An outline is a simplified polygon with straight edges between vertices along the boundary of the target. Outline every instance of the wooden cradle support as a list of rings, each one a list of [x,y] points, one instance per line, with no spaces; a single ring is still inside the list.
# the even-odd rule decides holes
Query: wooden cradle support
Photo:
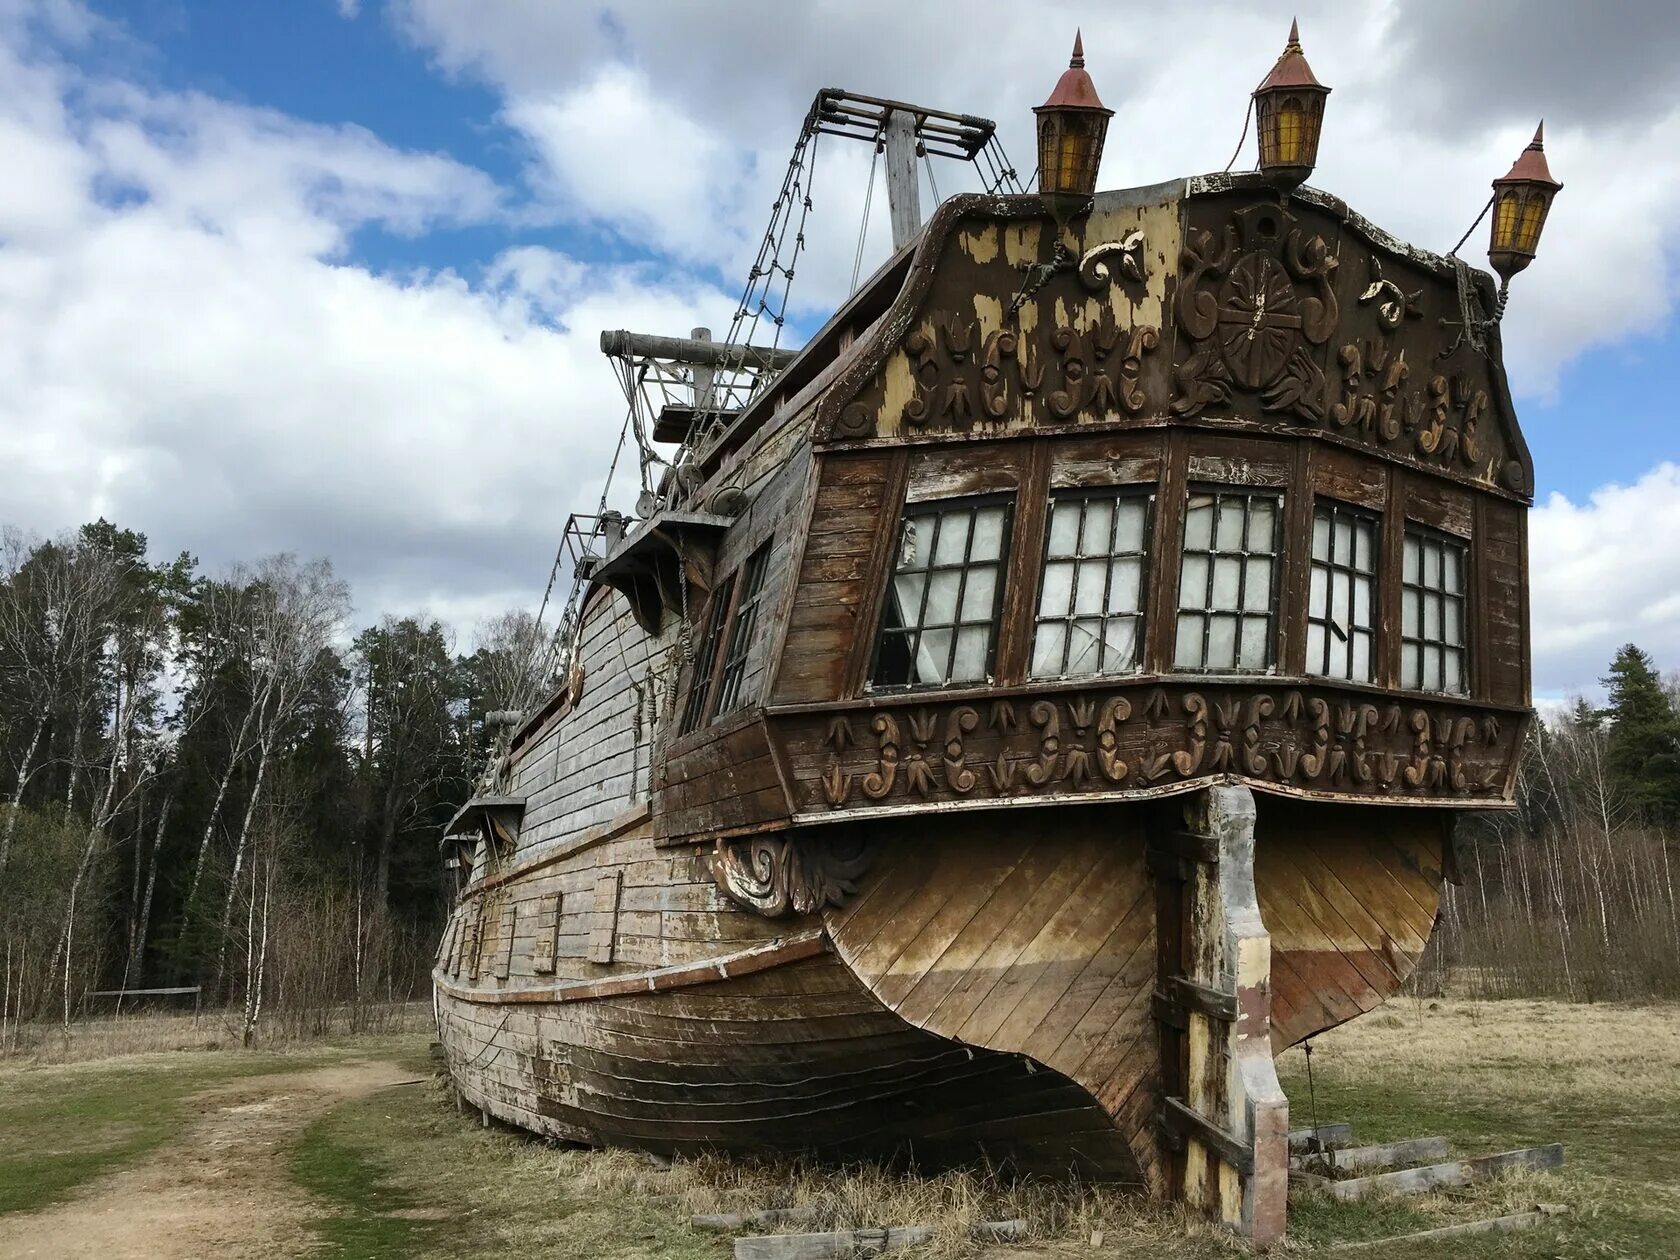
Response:
[[[1154,1005],[1160,1028],[1162,1100],[1159,1118],[1166,1151],[1165,1191],[1262,1246],[1284,1235],[1288,1182],[1288,1104],[1276,1077],[1271,1042],[1271,940],[1260,914],[1254,878],[1255,803],[1248,787],[1222,784],[1197,793],[1185,805],[1187,833],[1174,839],[1170,849],[1153,848],[1149,863],[1156,881],[1158,984]]]

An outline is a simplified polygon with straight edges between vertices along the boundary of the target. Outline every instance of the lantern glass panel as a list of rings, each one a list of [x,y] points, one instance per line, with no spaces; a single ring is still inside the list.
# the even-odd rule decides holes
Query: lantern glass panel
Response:
[[[1306,112],[1299,98],[1291,97],[1282,102],[1277,111],[1276,128],[1276,162],[1285,165],[1305,165]]]
[[[1509,249],[1515,246],[1519,216],[1519,201],[1515,191],[1508,191],[1500,195],[1496,204],[1493,228],[1494,249]]]
[[[1542,193],[1534,192],[1523,202],[1516,235],[1516,248],[1527,253],[1535,253],[1547,211],[1547,199]]]

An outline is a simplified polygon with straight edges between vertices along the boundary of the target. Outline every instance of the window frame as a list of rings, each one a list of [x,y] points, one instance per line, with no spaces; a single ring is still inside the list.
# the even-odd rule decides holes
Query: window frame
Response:
[[[732,573],[715,587],[702,624],[700,645],[694,659],[690,682],[679,728],[679,736],[689,735],[705,727],[710,721],[718,672],[719,659],[739,583],[738,572]]]
[[[1281,589],[1286,573],[1286,541],[1285,516],[1292,487],[1268,485],[1243,486],[1192,482],[1185,486],[1176,542],[1177,554],[1171,605],[1162,605],[1171,609],[1170,648],[1167,658],[1170,671],[1174,674],[1244,676],[1276,674],[1280,667],[1279,637],[1285,607]],[[1261,615],[1243,608],[1247,589],[1247,560],[1263,555],[1270,560],[1271,571],[1266,612],[1266,663],[1257,668],[1241,665],[1243,619]],[[1231,497],[1245,499],[1242,550],[1234,552],[1217,549],[1220,504]],[[1236,663],[1228,668],[1210,667],[1208,659],[1214,617],[1236,617]],[[1228,609],[1212,606],[1215,571],[1214,561],[1220,557],[1238,557],[1241,562],[1235,607]],[[1263,497],[1274,503],[1270,550],[1264,553],[1247,551],[1252,501]],[[1208,494],[1214,498],[1208,549],[1191,552],[1187,544],[1192,499]],[[1206,557],[1209,563],[1205,589],[1205,602],[1195,607],[1183,604],[1184,561],[1193,554]],[[1192,665],[1179,665],[1179,622],[1187,614],[1202,618],[1199,662]]]
[[[1400,690],[1432,695],[1464,698],[1474,695],[1471,612],[1470,601],[1474,586],[1472,570],[1474,548],[1470,539],[1407,516],[1401,523],[1400,564],[1396,580],[1399,602],[1396,617],[1399,667],[1396,682]],[[1450,594],[1444,587],[1431,588],[1406,580],[1406,546],[1414,537],[1424,544],[1432,544],[1457,551],[1460,567],[1460,590]],[[1405,623],[1405,605],[1407,591],[1417,591],[1420,597],[1419,626],[1421,634],[1423,618],[1421,600],[1424,595],[1436,595],[1442,600],[1441,619],[1443,632],[1448,601],[1457,601],[1459,616],[1459,641],[1453,644],[1444,639],[1408,636]],[[1430,647],[1459,654],[1459,689],[1433,688],[1424,684],[1421,652]],[[1415,649],[1419,654],[1418,682],[1414,686],[1407,683],[1407,653]],[[1445,683],[1445,658],[1443,654],[1442,678]],[[1420,553],[1420,577],[1423,566]]]
[[[709,721],[714,721],[744,706],[743,687],[758,611],[764,599],[771,545],[771,540],[764,540],[739,567],[724,649],[719,663]]]
[[[895,522],[880,584],[880,606],[875,621],[865,691],[871,694],[897,694],[991,685],[995,683],[1005,630],[1004,617],[1015,526],[1017,490],[904,501]],[[1003,509],[995,585],[989,623],[991,630],[982,678],[939,682],[881,683],[879,679],[881,651],[890,632],[906,640],[913,634],[918,646],[928,627],[919,621],[925,613],[933,573],[954,570],[961,574],[956,599],[956,622],[935,624],[934,629],[948,628],[954,632],[946,666],[947,676],[954,665],[958,634],[965,624],[960,620],[972,555],[974,518],[981,509],[995,505]],[[911,633],[904,633],[908,627],[889,632],[885,622],[893,600],[892,585],[899,575],[897,558],[902,547],[904,526],[911,517],[930,515],[941,517],[960,508],[969,512],[969,529],[962,564],[934,567],[931,560],[937,541],[937,531],[928,544],[929,566],[918,571],[928,578],[924,583],[917,623]]]
[[[1141,674],[1147,669],[1150,621],[1150,584],[1154,572],[1152,548],[1160,490],[1158,481],[1057,487],[1046,496],[1046,511],[1034,598],[1027,618],[1028,638],[1025,647],[1025,678],[1032,682],[1053,682],[1071,679],[1121,678]],[[1039,632],[1047,625],[1061,624],[1069,632],[1076,622],[1096,619],[1104,625],[1104,635],[1099,644],[1097,670],[1075,674],[1067,672],[1071,644],[1070,635],[1064,634],[1061,671],[1039,676],[1033,670]],[[1098,499],[1111,503],[1109,550],[1104,557],[1076,553],[1082,545],[1087,513],[1082,506],[1074,557],[1050,557],[1056,504],[1079,499],[1085,505]],[[1099,562],[1105,565],[1102,607],[1106,610],[1112,590],[1113,566],[1116,559],[1138,559],[1139,579],[1135,612],[1079,616],[1074,610],[1080,565]],[[1107,649],[1106,630],[1109,621],[1127,617],[1136,622],[1137,634],[1132,666],[1123,670],[1105,670],[1102,666]],[[1046,582],[1051,563],[1072,563],[1073,583],[1069,592],[1069,606],[1065,615],[1045,617],[1042,610]],[[1141,536],[1136,551],[1119,552],[1113,551],[1121,502],[1130,499],[1141,500],[1144,508]]]
[[[1384,642],[1382,607],[1385,576],[1385,521],[1383,513],[1325,495],[1314,495],[1312,499],[1307,536],[1304,541],[1307,580],[1301,624],[1302,646],[1302,671],[1305,676],[1358,685],[1379,685],[1383,674]],[[1345,646],[1351,664],[1353,633],[1366,632],[1370,640],[1367,659],[1368,677],[1360,678],[1329,672],[1322,667],[1331,656],[1330,627],[1334,612],[1334,574],[1342,573],[1349,577],[1349,600],[1353,599],[1358,578],[1369,581],[1369,626],[1352,626],[1352,611],[1349,607],[1349,637]],[[1335,555],[1335,527],[1338,516],[1370,528],[1370,571],[1362,571]],[[1313,604],[1313,573],[1321,565],[1329,571],[1326,581],[1327,617],[1317,617]],[[1320,512],[1329,513],[1329,559],[1321,562],[1314,553],[1314,541]],[[1325,628],[1324,660],[1315,663],[1311,658],[1311,631],[1316,624]]]

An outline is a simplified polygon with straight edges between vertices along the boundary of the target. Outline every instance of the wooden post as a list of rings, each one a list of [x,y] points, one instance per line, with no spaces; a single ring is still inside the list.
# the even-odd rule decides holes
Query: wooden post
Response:
[[[691,406],[697,415],[707,412],[712,406],[713,385],[715,373],[714,367],[709,364],[694,363],[691,368],[692,394]],[[691,339],[697,342],[711,343],[712,339],[710,329],[704,326],[692,328]]]
[[[1174,1163],[1166,1186],[1188,1204],[1262,1247],[1282,1237],[1285,1229],[1289,1169],[1287,1103],[1276,1076],[1270,1041],[1270,939],[1260,916],[1254,885],[1254,799],[1247,786],[1224,784],[1194,794],[1185,809],[1189,833],[1173,840],[1178,862],[1155,861],[1161,903],[1177,902],[1182,914],[1161,916],[1157,927],[1172,939],[1160,943],[1157,1006],[1182,1033],[1162,1038],[1163,1132]]]
[[[885,155],[886,177],[894,251],[903,247],[919,233],[922,223],[919,202],[919,176],[916,163],[917,156],[916,120],[913,114],[901,109],[892,109],[888,115],[885,130]]]

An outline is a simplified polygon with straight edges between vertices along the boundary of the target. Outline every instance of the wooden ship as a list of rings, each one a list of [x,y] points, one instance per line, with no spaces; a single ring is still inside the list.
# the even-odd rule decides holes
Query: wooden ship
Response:
[[[1530,709],[1526,513],[1535,481],[1500,359],[1505,287],[1461,262],[1398,242],[1331,195],[1307,188],[1326,99],[1294,35],[1255,97],[1259,170],[1094,192],[1108,116],[1077,54],[1039,116],[1039,191],[951,196],[923,224],[916,203],[918,148],[977,161],[996,148],[986,120],[832,91],[819,94],[802,136],[862,133],[885,153],[896,250],[801,350],[609,332],[607,352],[684,384],[656,416],[653,436],[681,443],[634,520],[604,512],[582,530],[557,690],[511,726],[492,773],[447,832],[460,890],[433,972],[442,1039],[458,1095],[489,1116],[553,1138],[665,1152],[796,1150],[939,1165],[982,1159],[1027,1173],[1109,1179],[1182,1200],[1262,1242],[1284,1229],[1287,1109],[1273,1055],[1388,1000],[1418,963],[1455,864],[1454,822],[1467,811],[1508,808]],[[1530,260],[1554,191],[1538,137],[1492,198],[1493,262],[1505,280]],[[799,213],[798,152],[778,214]]]

